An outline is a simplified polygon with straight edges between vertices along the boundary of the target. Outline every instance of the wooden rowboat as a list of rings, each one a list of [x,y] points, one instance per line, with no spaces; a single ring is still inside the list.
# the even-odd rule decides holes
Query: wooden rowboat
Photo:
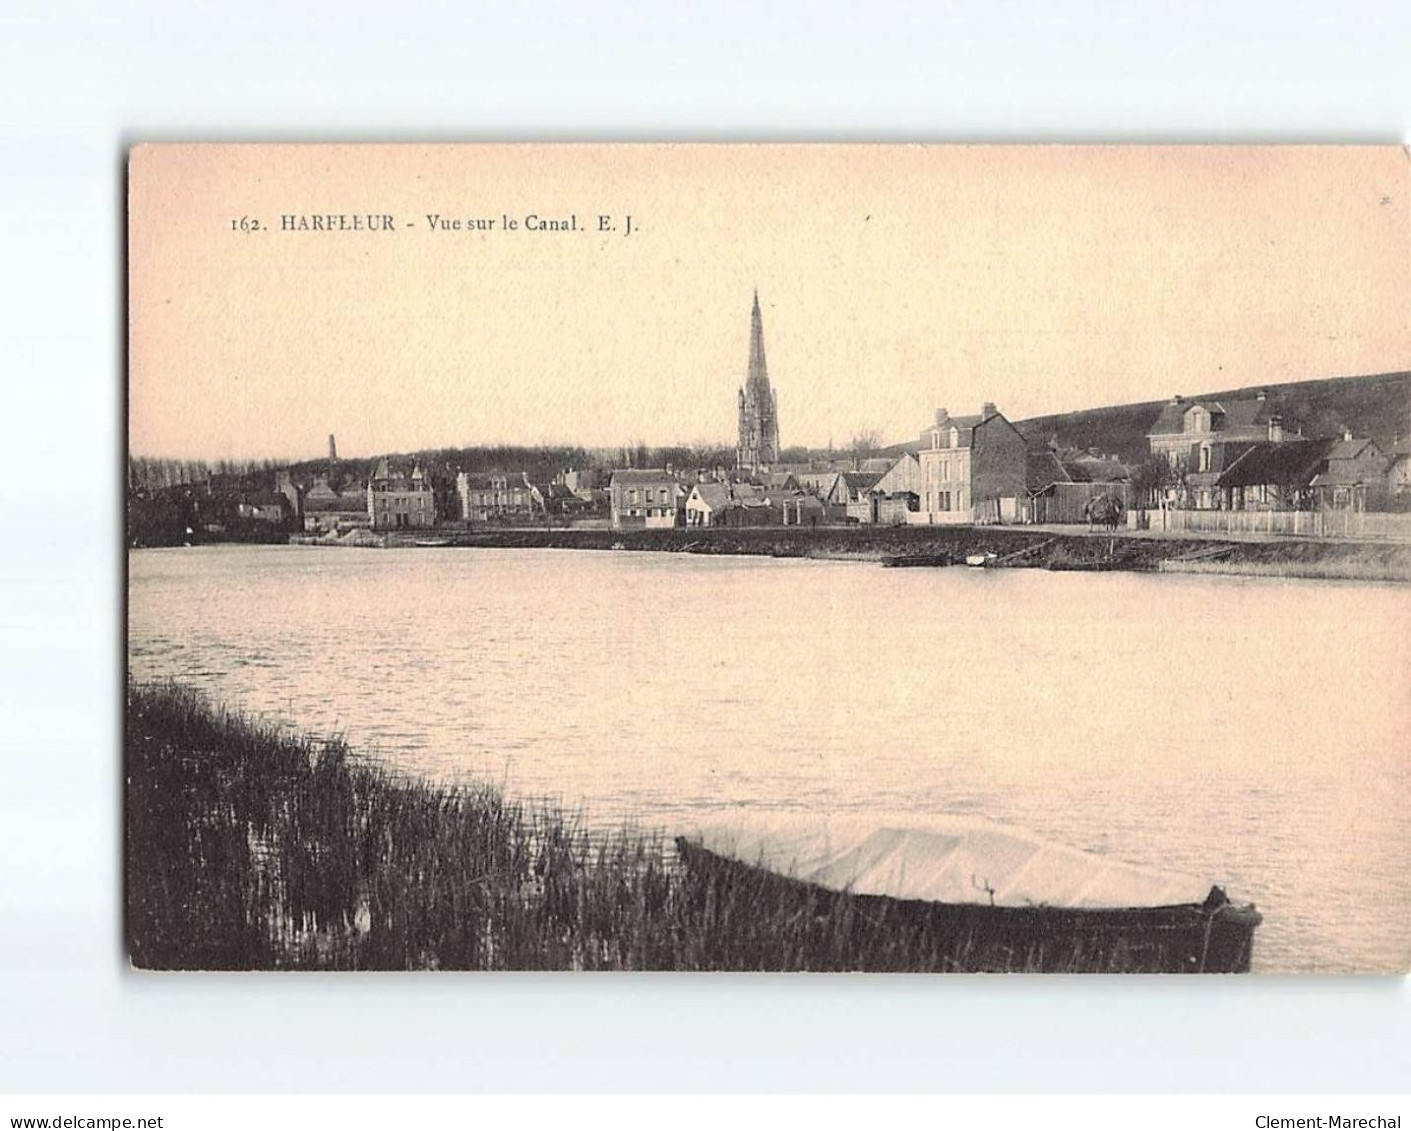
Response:
[[[953,565],[955,561],[954,557],[948,552],[934,553],[908,554],[896,555],[886,555],[881,558],[881,563],[884,567],[893,568],[918,567],[947,567]]]
[[[1231,903],[1222,888],[1196,878],[1142,868],[1104,856],[1056,846],[1019,831],[968,818],[949,818],[924,824],[794,820],[702,827],[675,839],[691,892],[715,907],[784,906],[835,924],[841,951],[856,957],[851,969],[1082,972],[1248,972],[1255,929],[1263,919],[1252,905]]]

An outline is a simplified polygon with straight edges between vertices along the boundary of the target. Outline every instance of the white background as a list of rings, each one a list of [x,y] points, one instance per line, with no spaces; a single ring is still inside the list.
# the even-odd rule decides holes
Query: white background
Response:
[[[805,1089],[1382,1091],[1411,1089],[1411,992],[1405,979],[1074,980],[1021,978],[597,976],[136,976],[125,971],[118,936],[122,257],[122,160],[127,143],[163,139],[676,139],[1406,141],[1411,115],[1411,5],[1262,3],[879,5],[711,3],[689,17],[663,5],[342,3],[0,5],[0,908],[0,1091]]]

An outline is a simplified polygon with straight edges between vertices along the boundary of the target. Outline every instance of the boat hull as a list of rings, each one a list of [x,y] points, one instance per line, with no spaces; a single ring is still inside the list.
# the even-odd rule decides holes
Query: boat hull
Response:
[[[996,906],[935,902],[839,892],[722,856],[681,837],[676,845],[694,896],[715,907],[747,907],[757,901],[797,906],[800,912],[829,920],[830,929],[849,955],[864,956],[851,968],[904,971],[1144,973],[1243,973],[1250,969],[1254,931],[1262,919],[1254,907],[1231,904],[1217,887],[1203,904],[1107,909]]]
[[[895,568],[918,567],[948,567],[955,564],[955,558],[950,554],[945,552],[937,554],[890,555],[882,557],[881,563],[884,567]]]

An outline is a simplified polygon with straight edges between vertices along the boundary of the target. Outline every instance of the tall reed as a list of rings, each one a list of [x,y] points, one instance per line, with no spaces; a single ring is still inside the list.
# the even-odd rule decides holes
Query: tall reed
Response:
[[[126,720],[126,935],[133,964],[150,969],[956,970],[1033,968],[1030,955],[974,957],[962,941],[938,936],[924,924],[867,912],[860,901],[770,883],[716,883],[679,869],[661,835],[631,830],[591,832],[580,815],[549,806],[519,804],[489,785],[446,787],[411,780],[355,758],[341,741],[316,739],[231,713],[184,686],[135,684],[128,692]],[[1112,957],[1073,955],[1072,970],[1111,969]]]

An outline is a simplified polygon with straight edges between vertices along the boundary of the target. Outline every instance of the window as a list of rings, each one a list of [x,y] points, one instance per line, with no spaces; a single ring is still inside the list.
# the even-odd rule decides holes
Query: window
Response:
[[[1201,445],[1199,457],[1199,471],[1205,472],[1210,470],[1211,458],[1211,448],[1209,444]]]

